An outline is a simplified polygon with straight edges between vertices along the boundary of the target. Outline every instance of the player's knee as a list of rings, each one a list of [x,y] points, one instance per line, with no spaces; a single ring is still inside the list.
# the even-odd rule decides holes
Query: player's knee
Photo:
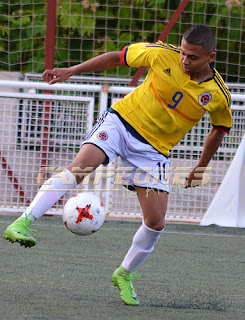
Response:
[[[77,184],[80,184],[87,176],[93,172],[94,168],[90,167],[83,168],[85,167],[83,165],[79,166],[73,166],[72,164],[66,168],[72,173],[75,178],[77,182]]]
[[[165,225],[165,218],[154,219],[148,218],[149,219],[144,219],[144,222],[147,227],[153,230],[160,231],[162,231],[164,229]]]

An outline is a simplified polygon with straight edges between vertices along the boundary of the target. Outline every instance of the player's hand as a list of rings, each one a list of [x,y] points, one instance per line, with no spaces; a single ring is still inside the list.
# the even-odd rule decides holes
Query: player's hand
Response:
[[[55,68],[51,70],[45,70],[42,76],[44,80],[45,81],[51,85],[57,82],[63,82],[67,80],[72,74],[69,68]]]
[[[203,184],[203,175],[205,171],[206,168],[198,167],[196,168],[195,168],[187,175],[185,183],[183,184],[183,188],[187,189],[187,188],[191,187],[195,187]]]

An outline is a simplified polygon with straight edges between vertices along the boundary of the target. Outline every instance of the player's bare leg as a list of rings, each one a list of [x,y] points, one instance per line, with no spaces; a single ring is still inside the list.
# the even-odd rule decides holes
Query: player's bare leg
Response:
[[[119,288],[122,301],[130,305],[138,305],[139,303],[134,289],[131,280],[137,277],[134,272],[154,249],[155,245],[159,239],[162,232],[163,232],[165,224],[165,215],[167,207],[168,198],[168,194],[160,191],[139,187],[135,187],[143,213],[143,221],[141,226],[134,236],[131,248],[130,248],[123,261],[121,266],[113,272],[112,280],[115,286]]]
[[[162,191],[151,189],[144,188],[135,186],[136,192],[137,190],[137,195],[140,203],[143,214],[143,218],[146,225],[148,227],[152,229],[157,231],[161,231],[165,226],[165,217],[167,208],[168,198],[168,193],[166,193]]]
[[[106,156],[104,152],[98,147],[93,144],[89,143],[87,143],[82,146],[80,150],[72,162],[67,168],[76,178],[77,184],[80,184],[84,178],[84,177],[91,169],[95,170],[99,165],[103,164],[106,160]],[[82,171],[76,171],[76,168],[80,168],[78,169],[84,170],[84,175]]]
[[[44,183],[30,205],[26,209],[22,216],[12,223],[5,231],[3,237],[11,242],[17,242],[26,247],[31,247],[36,244],[36,240],[30,235],[29,231],[34,231],[30,229],[31,222],[38,219],[49,209],[69,190],[76,187],[83,179],[85,175],[86,169],[88,167],[92,168],[92,170],[96,168],[106,160],[106,156],[103,151],[94,145],[90,144],[84,144],[70,166],[62,172],[54,175]]]

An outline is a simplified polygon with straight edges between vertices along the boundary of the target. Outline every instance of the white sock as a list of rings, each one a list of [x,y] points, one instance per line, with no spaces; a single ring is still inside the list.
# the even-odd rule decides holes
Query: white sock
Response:
[[[42,185],[34,199],[21,216],[22,217],[28,217],[34,221],[35,219],[39,219],[42,215],[56,203],[68,190],[77,186],[76,179],[69,170],[66,169],[59,174],[55,174]]]
[[[122,263],[122,267],[127,270],[132,272],[133,271],[137,269],[154,249],[155,245],[159,239],[161,234],[164,230],[158,231],[154,230],[150,228],[145,225],[144,221],[143,221],[141,226],[136,233],[133,239],[132,246],[131,246]]]

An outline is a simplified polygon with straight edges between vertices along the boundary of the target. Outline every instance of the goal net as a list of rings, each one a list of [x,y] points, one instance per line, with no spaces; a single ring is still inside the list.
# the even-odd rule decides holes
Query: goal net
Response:
[[[155,42],[180,4],[181,0],[157,0],[153,1],[137,0],[57,0],[56,13],[57,11],[55,42],[55,54],[54,65],[62,67],[70,66],[105,52],[116,50],[122,50],[124,46],[134,42]],[[206,24],[214,31],[216,38],[216,49],[217,55],[215,65],[224,78],[225,82],[244,82],[245,78],[244,33],[245,29],[244,20],[244,5],[242,0],[190,0],[181,16],[165,41],[179,46],[182,35],[191,24]],[[47,6],[48,0],[3,0],[0,4],[0,71],[12,71],[24,73],[31,72],[42,73],[44,69]],[[135,73],[135,69],[122,68],[107,71],[100,76],[118,76],[127,78]]]

